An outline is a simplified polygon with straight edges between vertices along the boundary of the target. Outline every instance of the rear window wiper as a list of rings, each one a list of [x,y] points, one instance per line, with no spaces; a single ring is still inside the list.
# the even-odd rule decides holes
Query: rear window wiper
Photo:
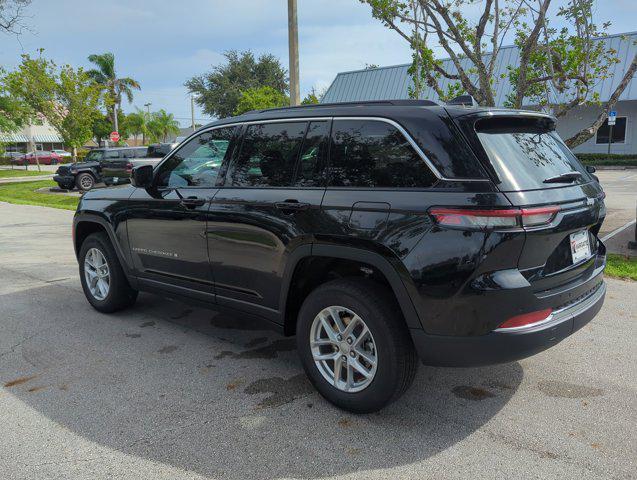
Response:
[[[561,174],[557,176],[551,177],[544,180],[543,183],[571,183],[578,179],[582,177],[582,172],[572,171]]]

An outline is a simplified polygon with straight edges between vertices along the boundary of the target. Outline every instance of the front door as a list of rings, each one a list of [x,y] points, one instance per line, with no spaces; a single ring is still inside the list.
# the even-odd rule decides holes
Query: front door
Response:
[[[230,163],[224,183],[211,203],[208,230],[208,243],[215,279],[217,302],[276,320],[283,306],[279,304],[279,296],[286,260],[298,246],[311,244],[321,221],[321,203],[325,189],[325,166],[330,122],[326,120],[252,123],[246,126],[240,151]]]
[[[206,238],[206,224],[210,202],[217,190],[216,183],[220,167],[226,155],[230,155],[235,127],[224,127],[204,132],[192,138],[159,165],[155,171],[153,187],[148,189],[137,189],[130,198],[131,205],[127,223],[131,255],[141,283],[151,287],[163,289],[208,301],[214,301],[214,282],[210,266]]]

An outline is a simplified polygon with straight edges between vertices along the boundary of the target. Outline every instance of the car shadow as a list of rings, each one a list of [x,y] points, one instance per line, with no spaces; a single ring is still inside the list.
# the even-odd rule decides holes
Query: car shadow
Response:
[[[262,323],[201,309],[149,295],[141,295],[135,308],[109,316],[95,313],[80,296],[66,301],[65,312],[46,320],[49,324],[3,358],[0,373],[6,391],[60,426],[88,440],[118,451],[205,475],[233,479],[318,478],[364,470],[382,469],[420,462],[460,442],[491,420],[516,392],[524,376],[519,363],[472,369],[427,368],[421,365],[413,386],[402,398],[380,412],[369,415],[353,415],[331,406],[314,391],[303,373],[295,351],[294,338],[286,338],[264,328]],[[11,294],[23,296],[39,295],[42,308],[53,308],[60,293],[33,290]]]

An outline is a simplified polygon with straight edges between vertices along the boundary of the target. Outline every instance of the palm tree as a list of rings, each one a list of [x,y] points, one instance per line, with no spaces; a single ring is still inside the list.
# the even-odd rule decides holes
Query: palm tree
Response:
[[[140,90],[140,84],[135,80],[128,77],[118,78],[116,74],[115,63],[115,57],[111,52],[102,54],[93,54],[88,57],[89,61],[98,67],[94,69],[87,70],[88,75],[97,83],[103,86],[108,96],[107,106],[108,112],[113,124],[115,130],[117,126],[116,109],[121,110],[122,95],[126,96],[130,103],[133,99],[133,89]]]
[[[149,127],[150,117],[148,113],[136,107],[136,112],[133,112],[127,115],[126,120],[127,125],[130,133],[134,135],[136,140],[138,135],[142,134],[142,144],[146,144],[146,138],[149,133]]]
[[[154,130],[157,136],[162,138],[165,143],[168,136],[172,134],[178,134],[180,130],[179,122],[174,118],[173,114],[168,113],[163,109],[161,109],[157,112],[153,113],[153,118],[150,123],[152,124],[152,130]]]

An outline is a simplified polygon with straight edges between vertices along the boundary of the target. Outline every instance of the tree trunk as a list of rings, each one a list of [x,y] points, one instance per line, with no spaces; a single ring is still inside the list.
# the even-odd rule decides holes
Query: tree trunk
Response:
[[[73,164],[77,162],[77,147],[73,146],[72,151]]]
[[[591,126],[582,130],[565,141],[566,145],[572,149],[582,144],[594,136],[597,131],[607,118],[609,112],[615,105],[625,89],[632,79],[637,69],[637,54],[636,54],[624,76],[595,121]],[[609,137],[609,142],[613,141]]]

